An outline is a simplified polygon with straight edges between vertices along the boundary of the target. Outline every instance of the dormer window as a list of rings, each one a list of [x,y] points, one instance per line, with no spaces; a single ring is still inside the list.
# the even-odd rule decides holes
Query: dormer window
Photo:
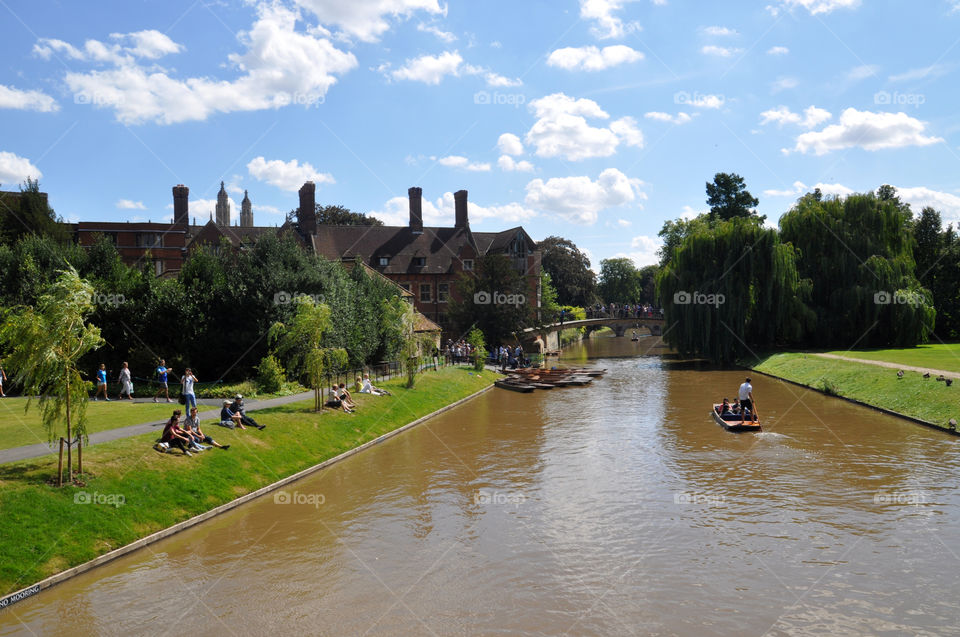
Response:
[[[473,260],[469,259],[464,259],[462,262],[463,270],[466,271],[472,271],[474,263]]]
[[[414,257],[413,260],[413,265],[416,267],[424,267],[426,264],[426,258],[424,257]]]
[[[383,267],[389,265],[389,257],[384,256],[380,256],[378,261],[379,265],[379,266]]]

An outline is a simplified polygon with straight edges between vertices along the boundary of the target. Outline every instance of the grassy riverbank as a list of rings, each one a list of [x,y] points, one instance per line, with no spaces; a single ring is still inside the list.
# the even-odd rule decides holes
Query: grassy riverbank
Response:
[[[950,388],[932,378],[924,379],[921,374],[908,371],[902,379],[898,379],[894,370],[871,365],[824,358],[802,353],[781,353],[762,358],[748,366],[758,371],[787,379],[821,391],[852,399],[926,421],[945,428],[950,418],[960,418],[960,388],[956,384]],[[861,357],[862,352],[849,352],[848,356]]]
[[[232,445],[228,451],[212,449],[189,458],[175,452],[160,454],[151,448],[158,434],[153,433],[97,445],[84,451],[85,486],[57,488],[46,484],[56,472],[56,456],[0,465],[0,513],[4,526],[0,539],[0,593],[8,593],[225,503],[355,447],[490,385],[498,376],[487,370],[478,375],[465,368],[446,368],[436,372],[425,372],[419,377],[415,389],[405,390],[402,378],[382,384],[395,395],[387,397],[360,395],[355,415],[329,410],[319,415],[311,411],[312,400],[255,412],[257,420],[268,427],[264,430],[231,431],[211,424],[203,428],[220,443]],[[164,415],[169,415],[172,405],[165,405]]]
[[[895,364],[935,369],[953,372],[960,372],[960,343],[938,343],[921,345],[910,348],[860,350],[850,351],[834,351],[826,353],[853,358],[890,362]]]

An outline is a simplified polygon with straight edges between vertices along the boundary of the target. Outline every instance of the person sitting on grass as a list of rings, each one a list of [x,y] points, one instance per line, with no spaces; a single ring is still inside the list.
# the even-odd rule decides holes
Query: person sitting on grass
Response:
[[[335,384],[329,390],[328,399],[325,403],[325,407],[337,408],[341,408],[342,404],[338,397],[338,389]]]
[[[339,396],[341,400],[346,406],[352,410],[354,410],[356,406],[352,400],[352,396],[346,388],[345,383],[340,383],[339,388]]]
[[[203,433],[200,427],[197,407],[193,407],[190,411],[190,415],[186,418],[185,423],[183,428],[187,434],[193,437],[194,441],[198,446],[202,443],[216,447],[224,450],[229,449],[230,445],[222,445],[218,443],[211,437]]]
[[[258,423],[251,417],[247,415],[243,403],[243,398],[241,394],[237,394],[230,408],[233,413],[240,414],[242,425],[254,427],[262,431],[266,426]]]
[[[348,405],[348,401],[344,399],[339,387],[335,384],[331,388],[331,398],[329,402],[332,403],[335,408],[338,407],[347,413],[353,413],[352,405]]]
[[[246,429],[246,428],[241,421],[241,414],[233,412],[230,408],[231,404],[230,400],[224,400],[220,415],[220,425],[232,429],[237,428],[242,429]]]
[[[188,450],[187,446],[191,441],[184,430],[180,428],[179,423],[181,415],[181,410],[176,409],[164,428],[160,441],[167,444],[169,448],[175,447],[180,449],[186,457],[193,456]]]
[[[373,386],[371,382],[368,374],[364,374],[361,386],[358,393],[367,393],[377,395],[391,395],[388,391]]]

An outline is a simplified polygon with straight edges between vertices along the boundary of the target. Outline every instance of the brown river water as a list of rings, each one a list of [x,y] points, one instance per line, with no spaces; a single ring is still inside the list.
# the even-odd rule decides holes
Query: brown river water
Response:
[[[567,351],[567,362],[607,368],[608,374],[590,386],[522,394],[496,389],[393,439],[272,494],[45,591],[0,612],[0,635],[960,635],[960,449],[957,438],[754,374],[754,387],[766,432],[733,434],[716,425],[708,413],[711,400],[734,394],[745,373],[714,370],[643,353],[654,339],[600,338]]]

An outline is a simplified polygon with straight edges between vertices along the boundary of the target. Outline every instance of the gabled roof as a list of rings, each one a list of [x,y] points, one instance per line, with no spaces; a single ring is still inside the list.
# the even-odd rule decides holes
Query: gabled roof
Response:
[[[226,237],[234,247],[255,243],[265,234],[278,232],[278,228],[270,226],[224,226],[216,224],[212,219],[202,226],[190,226],[192,238],[190,244],[207,242],[212,243],[219,243],[220,237]]]
[[[412,272],[438,274],[452,271],[453,262],[463,257],[472,258],[479,252],[469,228],[457,228],[425,227],[422,233],[413,233],[408,226],[343,226],[321,225],[312,239],[315,251],[329,259],[352,259],[358,256],[384,274],[396,274]],[[379,257],[389,257],[388,266],[379,266]],[[416,266],[414,259],[423,257],[424,266]]]
[[[507,251],[516,236],[520,234],[522,239],[527,245],[528,252],[536,251],[536,244],[521,226],[518,226],[510,229],[498,232],[472,232],[473,236],[479,249],[482,254],[495,253],[501,253]]]

